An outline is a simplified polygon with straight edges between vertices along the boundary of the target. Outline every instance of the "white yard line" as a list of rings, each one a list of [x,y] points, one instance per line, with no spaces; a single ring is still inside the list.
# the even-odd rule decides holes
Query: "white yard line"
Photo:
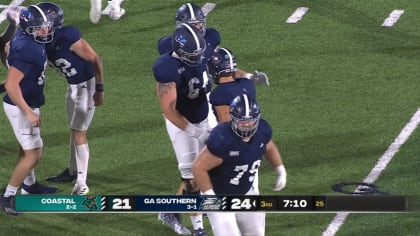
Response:
[[[394,141],[388,148],[378,161],[374,167],[368,175],[362,182],[371,183],[375,182],[386,167],[392,159],[394,155],[398,152],[401,146],[406,142],[409,137],[414,131],[420,122],[420,107],[411,118],[409,122],[408,122]],[[324,236],[334,236],[339,229],[344,223],[347,217],[351,213],[345,212],[339,212],[335,217],[328,226],[326,230],[321,234]],[[363,186],[359,186],[358,189],[361,187]]]
[[[306,13],[309,9],[310,8],[304,7],[300,7],[295,10],[295,11],[286,21],[286,23],[296,23],[301,20]]]
[[[394,9],[390,14],[384,21],[381,26],[388,27],[392,27],[399,19],[404,12],[404,10]]]

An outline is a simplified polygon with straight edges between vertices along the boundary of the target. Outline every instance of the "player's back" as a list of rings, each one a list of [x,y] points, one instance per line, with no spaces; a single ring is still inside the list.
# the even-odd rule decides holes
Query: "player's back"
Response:
[[[245,142],[237,135],[232,131],[231,122],[226,122],[218,124],[212,131],[207,142],[207,149],[213,154],[223,159],[223,161],[221,165],[209,171],[210,178],[213,184],[213,188],[216,194],[244,194],[248,192],[253,184],[254,176],[261,163],[261,159],[266,150],[266,145],[271,138],[272,132],[271,128],[265,120],[260,119],[258,129],[249,142]]]
[[[20,83],[20,87],[24,98],[28,105],[32,107],[39,107],[45,103],[45,98],[43,93],[44,85],[44,71],[46,67],[46,61],[45,46],[44,44],[35,42],[29,35],[20,30],[18,30],[13,37],[10,43],[9,54],[8,52],[7,61],[9,67],[13,66],[23,72],[24,76]],[[14,105],[7,93],[4,98],[4,102]]]
[[[48,60],[57,68],[61,71],[66,78],[69,84],[77,84],[86,81],[94,77],[93,65],[79,56],[74,52],[70,50],[71,46],[76,42],[82,38],[81,34],[79,30],[75,27],[71,26],[66,26],[61,28],[56,29],[54,36],[53,41],[46,46],[47,50]]]
[[[233,81],[225,83],[218,84],[216,88],[214,88],[210,94],[209,101],[212,106],[213,111],[218,118],[215,109],[216,106],[226,105],[230,105],[231,102],[235,97],[245,93],[252,99],[256,101],[256,92],[255,87],[253,83],[250,79],[244,78],[238,78]]]

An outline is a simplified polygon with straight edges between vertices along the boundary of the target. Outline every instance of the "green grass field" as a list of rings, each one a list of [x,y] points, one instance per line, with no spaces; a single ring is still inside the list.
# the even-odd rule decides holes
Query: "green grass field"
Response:
[[[239,68],[249,71],[258,70],[266,72],[270,78],[270,87],[258,86],[258,97],[263,117],[272,124],[274,141],[278,144],[288,172],[287,188],[280,192],[272,192],[271,187],[277,177],[265,162],[260,170],[260,188],[263,195],[339,195],[330,186],[342,182],[362,182],[416,111],[420,103],[420,45],[420,2],[399,0],[316,0],[312,1],[260,0],[215,0],[216,7],[207,17],[207,26],[217,28],[222,37],[222,46],[229,48],[236,54]],[[173,151],[166,132],[155,92],[155,84],[151,67],[157,56],[156,44],[159,37],[172,33],[176,9],[184,2],[170,0],[150,1],[126,0],[122,5],[128,13],[117,22],[104,16],[96,26],[89,21],[89,0],[70,1],[56,0],[65,12],[65,24],[78,26],[83,36],[102,57],[105,73],[105,104],[98,108],[88,134],[91,157],[89,167],[88,183],[92,194],[108,195],[174,194],[180,181]],[[157,214],[23,214],[17,218],[0,213],[0,235],[175,235],[170,229],[157,221]],[[58,174],[68,163],[69,134],[64,106],[66,82],[57,72],[48,68],[45,92],[48,100],[42,110],[42,134],[45,146],[43,158],[36,168],[37,179],[45,184],[45,177]],[[418,195],[420,191],[419,175],[420,163],[420,132],[416,130],[395,156],[375,183],[382,191],[395,195]],[[364,213],[350,214],[336,235],[419,235],[420,213]],[[267,213],[266,235],[321,235],[335,217],[336,213]],[[17,144],[4,112],[0,112],[0,184],[6,185],[17,160]],[[382,23],[393,9],[405,9],[401,19],[391,28],[381,27]],[[298,24],[285,24],[286,20],[297,7],[307,6],[310,10]],[[73,184],[57,184],[61,194],[70,194]],[[191,224],[185,214],[184,223],[191,229]],[[5,79],[6,71],[3,67],[0,73]],[[25,1],[24,5],[33,4],[38,1]],[[9,4],[10,0],[1,0],[0,4]],[[205,226],[210,233],[210,227],[206,219]],[[194,1],[200,6],[206,1]]]

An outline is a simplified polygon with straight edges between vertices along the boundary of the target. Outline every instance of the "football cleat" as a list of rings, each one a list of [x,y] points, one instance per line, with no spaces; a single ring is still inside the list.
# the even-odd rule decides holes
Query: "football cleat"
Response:
[[[108,1],[108,5],[102,12],[102,14],[107,15],[113,20],[117,20],[121,18],[125,13],[125,9],[121,8],[121,6],[120,6],[123,1],[124,0],[111,0],[113,1]]]
[[[108,4],[104,10],[102,10],[101,14],[104,15],[108,15],[109,16],[110,11],[112,4],[113,6],[112,1],[108,1]]]
[[[89,193],[89,189],[87,185],[81,185],[75,184],[71,193],[71,195],[87,195]]]
[[[102,0],[90,0],[91,5],[90,12],[90,18],[91,22],[96,24],[97,23],[99,22],[101,16],[102,4]]]
[[[207,234],[205,230],[201,228],[200,229],[194,230],[194,231],[193,235],[196,236],[207,236]]]
[[[37,194],[50,194],[55,193],[59,190],[56,188],[43,185],[38,182],[34,183],[36,184],[30,185],[26,185],[23,183],[22,182],[21,189],[21,193],[22,195]]]
[[[4,210],[6,214],[8,214],[14,216],[18,216],[19,214],[15,209],[13,205],[14,198],[15,196],[4,197],[3,195],[1,196],[0,197],[0,208]]]
[[[70,168],[66,168],[65,170],[56,176],[51,176],[46,178],[47,181],[54,182],[72,182],[77,179],[77,175],[71,175],[69,169]]]
[[[158,218],[159,221],[162,221],[162,223],[167,225],[175,232],[180,235],[191,235],[191,231],[182,224],[180,220],[180,216],[179,213],[159,213]]]

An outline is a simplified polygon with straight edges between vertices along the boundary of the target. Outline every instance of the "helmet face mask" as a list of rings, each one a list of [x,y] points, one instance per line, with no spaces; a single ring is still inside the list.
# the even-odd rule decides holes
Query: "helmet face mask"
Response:
[[[208,64],[208,70],[209,74],[214,82],[219,85],[219,82],[220,76],[227,76],[231,75],[237,71],[237,67],[236,58],[232,52],[229,49],[225,48],[216,48],[214,51]]]
[[[250,99],[246,94],[241,94],[243,95],[238,96],[232,101],[230,105],[231,125],[233,132],[243,139],[251,138],[256,132],[258,128],[260,118],[260,114],[259,107],[256,101]]]
[[[206,29],[206,17],[202,11],[201,8],[196,5],[192,3],[184,3],[177,11],[176,16],[175,18],[177,27],[180,23],[185,23],[191,25],[195,27],[204,35],[205,35]]]
[[[204,58],[204,52],[206,48],[206,43],[204,39],[197,29],[187,24],[183,23],[177,27],[173,35],[172,44],[173,50],[178,56],[180,61],[189,66],[196,66],[200,65]]]
[[[54,33],[52,21],[48,20],[42,9],[35,5],[31,5],[27,7],[29,8],[23,9],[20,13],[20,22],[19,24],[23,31],[32,36],[35,41],[41,43],[46,43],[51,42],[52,38],[52,34]]]

